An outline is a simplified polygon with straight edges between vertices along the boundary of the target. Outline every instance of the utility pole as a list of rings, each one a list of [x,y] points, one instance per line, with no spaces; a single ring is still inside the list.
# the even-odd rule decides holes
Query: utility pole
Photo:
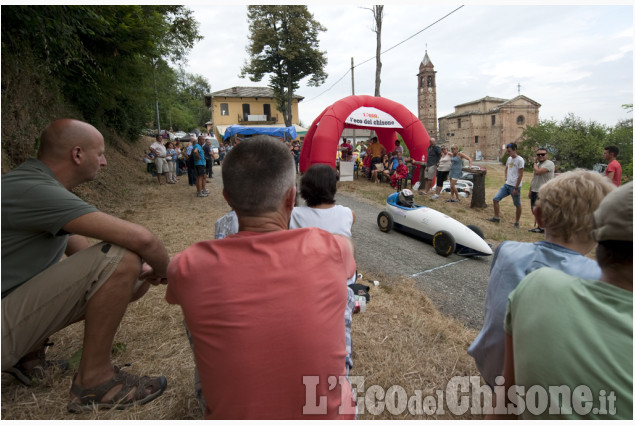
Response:
[[[159,109],[158,94],[156,80],[156,61],[153,61],[153,77],[155,96],[155,107],[156,111],[157,127],[157,134],[161,134],[161,130],[159,118]]]
[[[351,66],[352,86],[352,95],[355,95],[354,78],[354,60],[352,56],[351,58]],[[353,141],[353,148],[355,148],[356,144],[356,137],[355,130],[354,128],[352,129],[353,137],[352,135]]]

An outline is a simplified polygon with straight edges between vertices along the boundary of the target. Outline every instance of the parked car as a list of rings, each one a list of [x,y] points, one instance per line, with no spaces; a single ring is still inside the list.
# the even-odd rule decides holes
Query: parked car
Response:
[[[218,140],[214,137],[212,136],[208,136],[207,135],[206,140],[211,140],[211,147],[212,153],[214,160],[215,163],[220,165],[219,147],[220,147]]]
[[[470,196],[473,191],[473,182],[469,180],[458,179],[456,183],[456,188],[459,195],[465,198]],[[451,186],[450,182],[446,180],[443,184],[442,188],[442,192],[450,192],[450,188]]]
[[[176,139],[180,140],[188,136],[187,133],[186,133],[182,131],[177,131],[179,132],[175,132],[174,135]]]
[[[603,174],[604,174],[608,165],[607,164],[597,163],[593,166],[593,171]]]

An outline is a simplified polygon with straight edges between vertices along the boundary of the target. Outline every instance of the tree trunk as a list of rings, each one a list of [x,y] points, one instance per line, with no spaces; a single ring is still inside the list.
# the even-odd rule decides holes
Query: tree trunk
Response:
[[[285,124],[287,127],[292,125],[292,107],[293,91],[292,84],[290,79],[287,79],[288,82],[287,87],[287,96],[286,113],[284,114]]]
[[[487,206],[485,199],[485,180],[486,170],[474,170],[465,168],[464,171],[468,171],[472,173],[474,177],[473,180],[474,184],[470,208],[486,208]]]

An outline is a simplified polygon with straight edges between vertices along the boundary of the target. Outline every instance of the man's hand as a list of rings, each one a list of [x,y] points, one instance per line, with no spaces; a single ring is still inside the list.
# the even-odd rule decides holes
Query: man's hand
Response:
[[[147,282],[155,286],[161,284],[167,284],[167,278],[163,278],[155,273],[152,267],[150,267],[147,263],[143,262],[141,270],[139,276],[139,280]]]

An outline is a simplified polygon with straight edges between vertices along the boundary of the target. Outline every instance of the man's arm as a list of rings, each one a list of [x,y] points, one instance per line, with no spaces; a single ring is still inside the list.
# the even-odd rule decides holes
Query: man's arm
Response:
[[[333,235],[343,249],[349,248],[350,252],[350,257],[346,256],[344,257],[348,259],[348,262],[345,264],[347,275],[350,276],[355,272],[356,268],[356,264],[354,258],[354,244],[351,238],[340,234],[335,234]]]
[[[516,188],[520,188],[520,187],[522,180],[524,171],[523,168],[520,168],[518,172],[518,177],[516,183]]]
[[[87,237],[109,242],[123,247],[137,254],[153,268],[155,274],[161,277],[165,277],[169,259],[166,248],[152,232],[144,227],[101,212],[93,212],[81,216],[66,224],[62,229],[73,234],[71,249],[79,248],[84,245],[79,236]]]
[[[534,171],[534,175],[538,175],[539,176],[545,174],[549,172],[549,169],[545,167],[540,168],[536,165],[538,165],[535,161],[534,164],[534,168],[533,166]]]
[[[509,388],[515,385],[514,359],[513,346],[513,339],[511,335],[505,332],[505,344],[503,372],[505,395],[506,395],[503,406],[498,406],[498,411],[504,411],[508,400],[518,406],[518,402],[517,397],[513,391],[510,393]],[[495,419],[502,420],[519,419],[516,415],[505,413],[494,414],[493,412],[485,416],[486,421]]]

